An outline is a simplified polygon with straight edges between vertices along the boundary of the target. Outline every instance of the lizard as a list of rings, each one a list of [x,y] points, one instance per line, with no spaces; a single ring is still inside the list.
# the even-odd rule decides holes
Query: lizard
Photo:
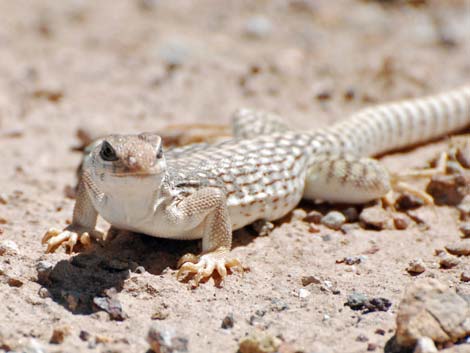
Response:
[[[470,126],[470,85],[437,95],[385,104],[360,110],[347,119],[325,128],[312,131],[292,131],[278,115],[249,109],[239,109],[233,115],[234,138],[214,143],[198,143],[163,151],[161,136],[151,133],[128,135],[108,135],[92,144],[85,155],[71,224],[64,229],[50,228],[41,241],[47,245],[47,252],[55,251],[63,243],[70,252],[77,243],[89,244],[92,238],[103,238],[104,234],[95,229],[98,213],[114,227],[158,237],[177,239],[202,239],[202,254],[185,254],[178,262],[177,280],[192,276],[196,286],[201,280],[209,278],[217,272],[223,280],[230,270],[241,269],[241,261],[231,255],[232,231],[257,221],[272,221],[287,215],[302,199],[358,204],[381,198],[391,190],[394,182],[390,173],[373,156],[433,139]]]

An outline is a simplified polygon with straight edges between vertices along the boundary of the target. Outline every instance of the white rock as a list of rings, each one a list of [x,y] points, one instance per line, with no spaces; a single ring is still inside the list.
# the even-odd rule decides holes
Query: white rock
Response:
[[[15,255],[19,254],[19,250],[18,246],[14,241],[10,240],[2,240],[4,241],[0,241],[0,256],[3,255]]]
[[[418,339],[418,340],[414,350],[413,353],[434,353],[438,352],[438,351],[432,339],[428,337],[422,337]]]
[[[307,290],[303,288],[299,289],[298,293],[299,297],[303,299],[306,298],[311,295],[310,291]]]

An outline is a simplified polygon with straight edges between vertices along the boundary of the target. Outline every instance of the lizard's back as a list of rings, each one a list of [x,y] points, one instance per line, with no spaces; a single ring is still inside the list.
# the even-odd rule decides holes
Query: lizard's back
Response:
[[[288,132],[262,136],[249,139],[233,139],[213,144],[204,144],[168,151],[166,155],[169,175],[180,192],[191,192],[202,187],[215,187],[224,190],[226,197],[233,228],[236,229],[259,219],[275,220],[281,217],[290,211],[302,198],[306,172],[313,152],[312,135],[300,133]]]

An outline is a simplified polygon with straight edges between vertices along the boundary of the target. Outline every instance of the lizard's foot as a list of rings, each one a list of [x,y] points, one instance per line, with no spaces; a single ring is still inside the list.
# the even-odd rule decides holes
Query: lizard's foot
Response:
[[[204,279],[209,278],[217,271],[223,281],[227,275],[227,269],[231,270],[235,269],[243,272],[243,268],[240,261],[236,258],[227,258],[228,250],[220,249],[219,250],[198,256],[191,254],[187,254],[180,258],[178,262],[179,270],[177,274],[177,279],[181,281],[193,274],[194,287],[198,287],[200,281]]]
[[[84,228],[75,226],[69,226],[63,230],[60,230],[56,228],[50,228],[42,238],[42,244],[47,244],[46,253],[50,253],[55,251],[59,246],[64,245],[67,253],[72,253],[74,246],[78,243],[85,245],[89,245],[91,242],[91,237],[98,239],[103,239],[104,235],[101,231],[95,230],[88,230]]]

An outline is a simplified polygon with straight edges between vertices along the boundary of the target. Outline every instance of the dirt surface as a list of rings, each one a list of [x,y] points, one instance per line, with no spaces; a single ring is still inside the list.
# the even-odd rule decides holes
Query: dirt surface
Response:
[[[426,226],[413,224],[406,230],[363,230],[355,223],[342,233],[319,225],[317,233],[309,232],[309,224],[295,218],[282,220],[268,237],[257,237],[249,229],[236,232],[233,253],[252,269],[243,276],[234,274],[218,289],[211,280],[195,290],[175,280],[175,264],[180,255],[198,248],[197,242],[178,242],[119,232],[113,241],[73,255],[60,252],[45,255],[40,239],[48,227],[64,227],[71,219],[74,201],[66,196],[63,189],[75,183],[75,170],[81,155],[70,150],[79,143],[75,132],[82,127],[91,133],[161,131],[170,123],[229,123],[230,113],[243,105],[281,113],[294,126],[311,129],[332,124],[362,107],[381,102],[442,91],[470,82],[470,18],[468,1],[330,1],[326,0],[236,1],[205,0],[147,1],[51,1],[3,0],[0,9],[0,241],[13,240],[19,248],[0,255],[0,350],[63,352],[145,352],[149,347],[145,339],[150,325],[157,322],[163,331],[175,328],[177,336],[188,339],[190,353],[237,352],[240,340],[257,329],[278,337],[303,353],[382,352],[394,333],[396,310],[406,286],[420,277],[434,277],[469,294],[469,284],[460,281],[460,274],[470,266],[470,257],[461,257],[458,266],[442,270],[434,251],[460,239],[457,209],[450,207],[423,207],[417,210]],[[443,140],[409,151],[384,157],[383,162],[394,171],[422,165],[445,146]],[[362,313],[344,305],[352,292],[388,299],[392,305],[388,311]],[[406,271],[410,260],[422,258],[427,271],[416,277]],[[363,255],[360,264],[335,263],[340,259]],[[221,328],[224,317],[233,314],[233,328]],[[302,276],[314,276],[319,282],[302,286]],[[112,303],[114,317],[96,307]],[[300,208],[310,211],[320,206],[302,204]],[[100,220],[100,228],[109,227]]]

